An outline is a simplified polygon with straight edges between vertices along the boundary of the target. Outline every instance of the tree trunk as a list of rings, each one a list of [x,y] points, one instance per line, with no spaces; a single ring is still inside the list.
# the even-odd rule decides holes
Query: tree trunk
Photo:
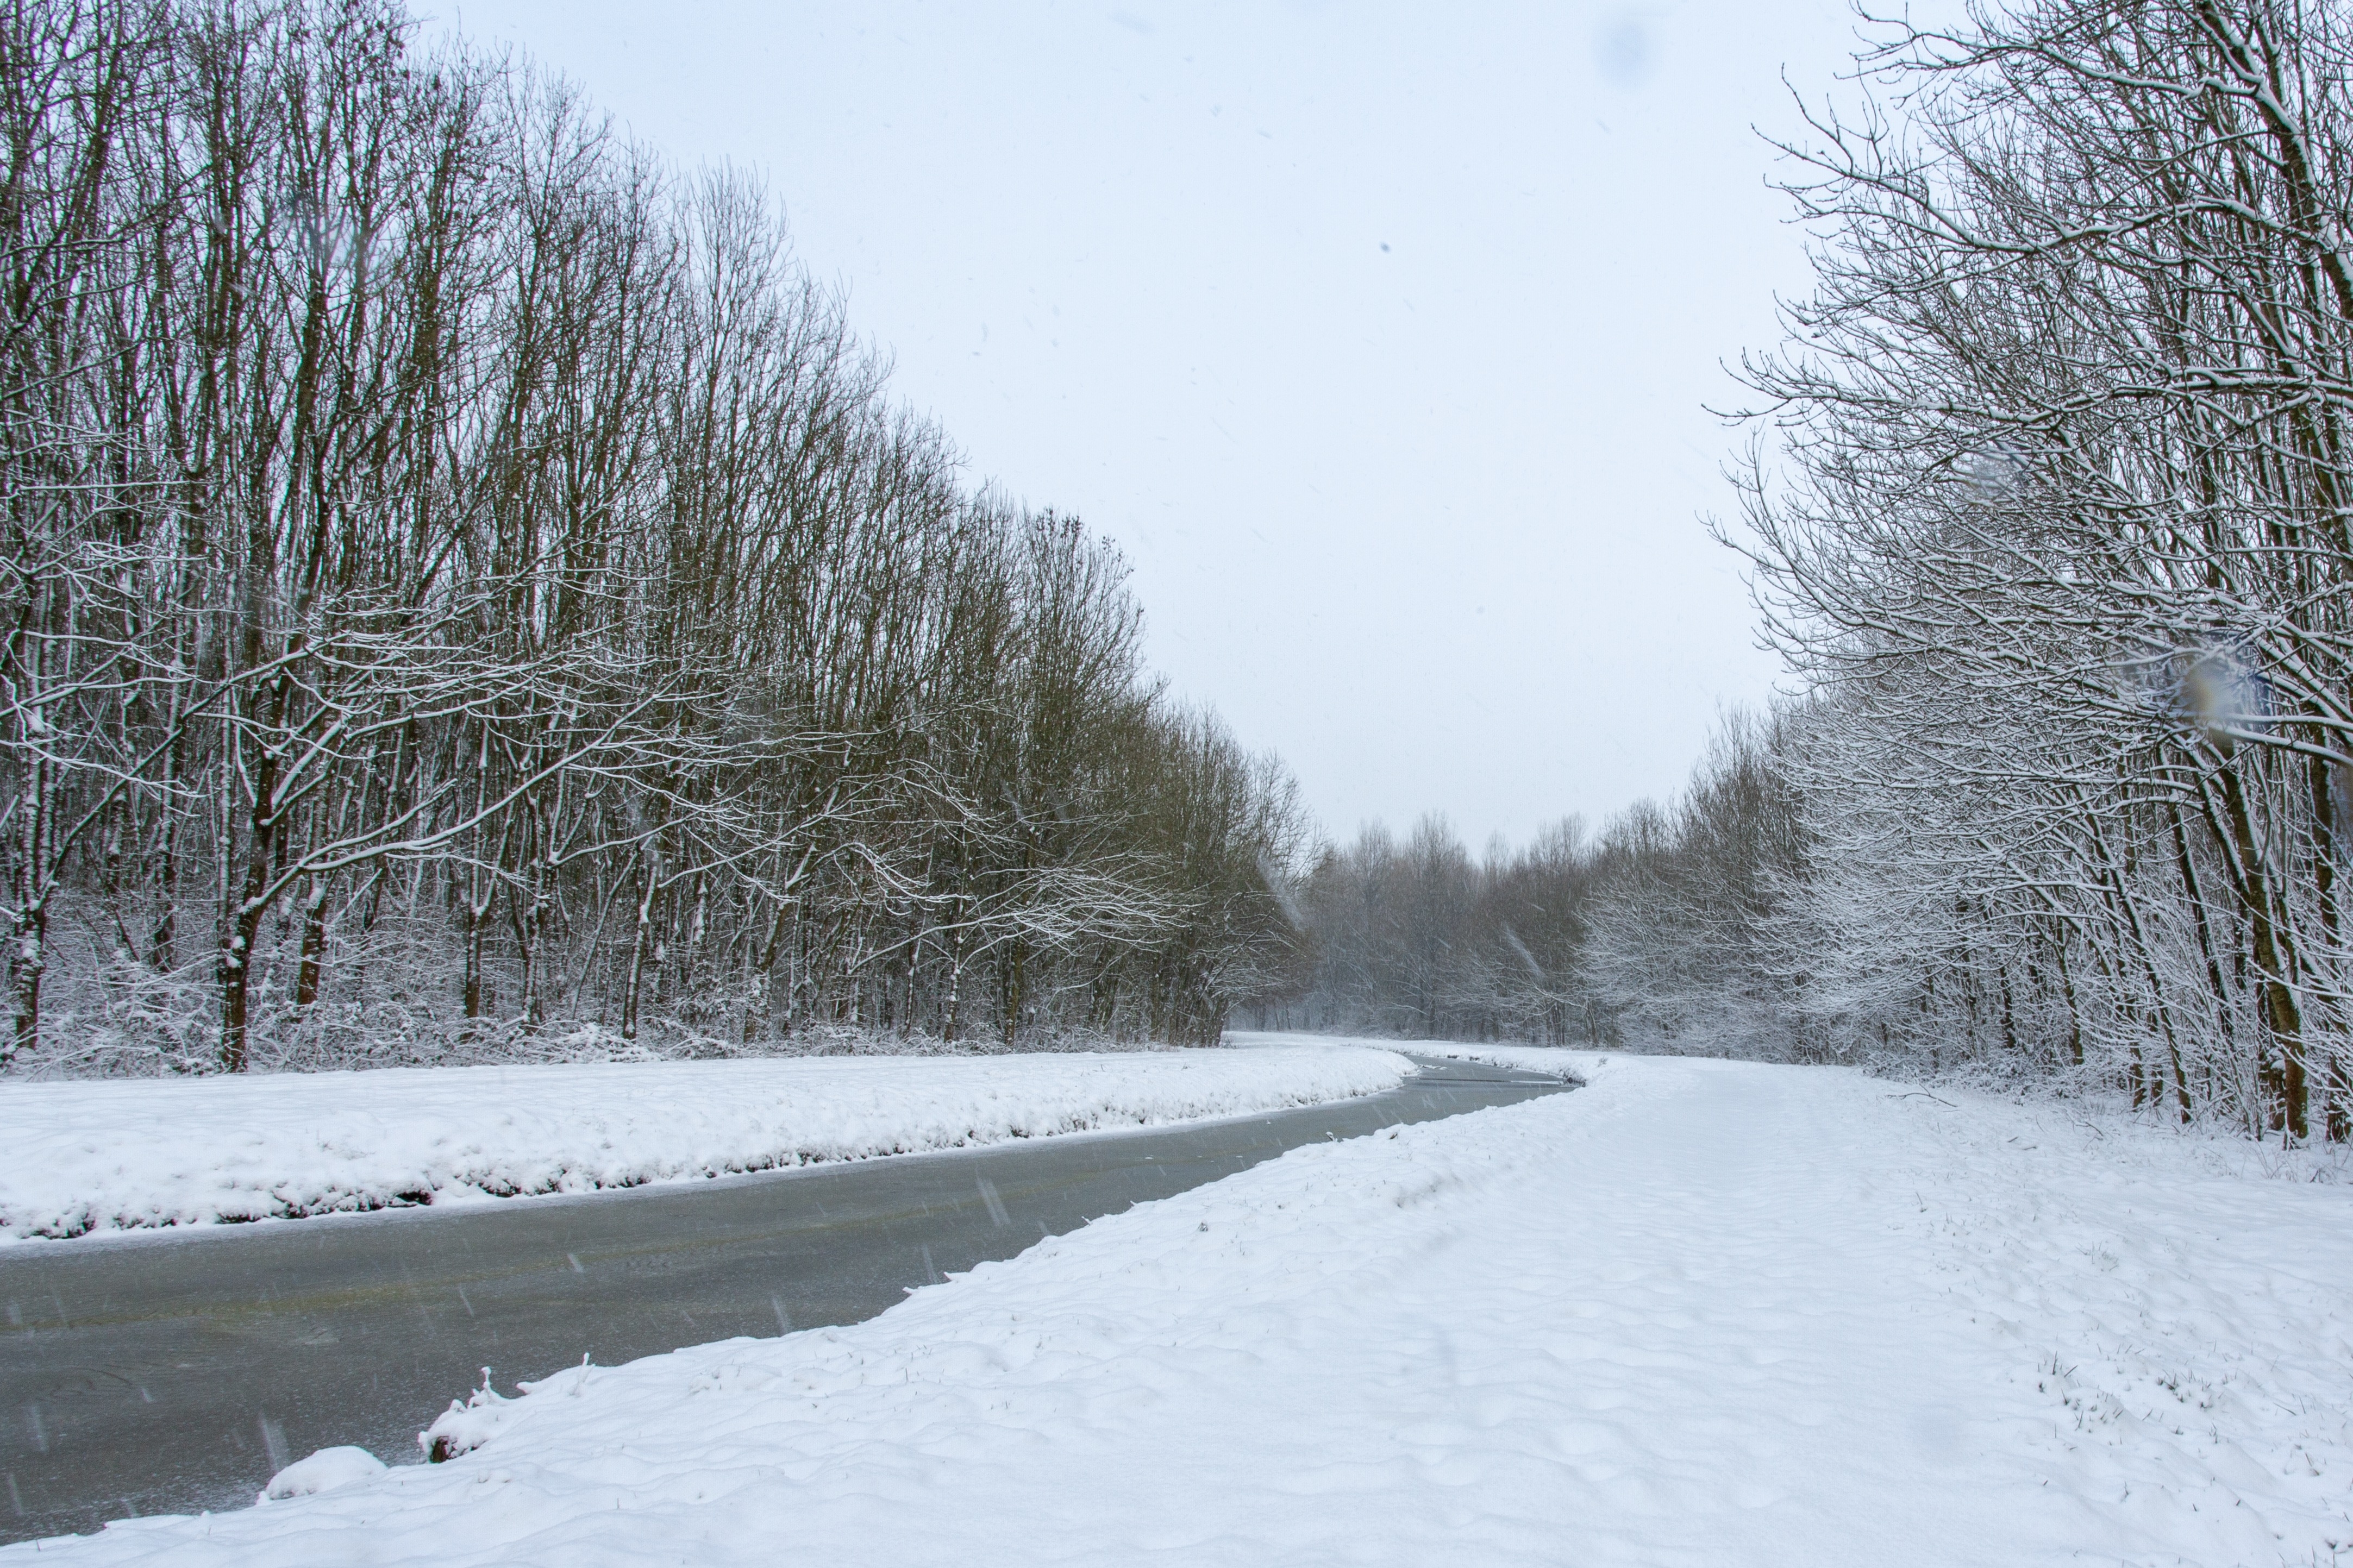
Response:
[[[2280,1130],[2297,1142],[2308,1136],[2308,1089],[2301,1012],[2289,982],[2292,950],[2275,922],[2273,892],[2236,767],[2218,769],[2225,816],[2237,856],[2243,909],[2250,924],[2251,957],[2257,973],[2258,1015],[2279,1058]]]
[[[623,1039],[634,1042],[638,1035],[642,986],[658,884],[658,862],[649,862],[643,873],[643,886],[637,910],[629,964],[625,981],[621,1028]]]
[[[321,991],[324,942],[325,912],[328,898],[328,879],[323,876],[312,876],[302,901],[303,923],[295,1006],[298,1017],[306,1013],[315,1003]]]

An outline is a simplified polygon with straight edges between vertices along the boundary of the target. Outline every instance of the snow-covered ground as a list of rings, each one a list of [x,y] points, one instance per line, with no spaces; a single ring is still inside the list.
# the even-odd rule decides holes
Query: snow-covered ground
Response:
[[[96,1537],[0,1551],[0,1562],[281,1568],[323,1564],[1124,1564],[2133,1565],[2332,1563],[2353,1535],[2353,1188],[2266,1176],[2254,1152],[1831,1069],[1571,1055],[1588,1087],[1569,1094],[1295,1152],[1225,1181],[1113,1216],[931,1289],[865,1325],[720,1343],[548,1380],[525,1398],[483,1397],[435,1427],[458,1458],[374,1474],[358,1456],[326,1456],[250,1512],[119,1525]]]
[[[1479,1062],[1534,1072],[1574,1077],[1580,1076],[1579,1062],[1593,1059],[1589,1054],[1560,1047],[1514,1044],[1478,1044],[1434,1040],[1403,1040],[1388,1037],[1319,1036],[1314,1037],[1333,1044],[1410,1052],[1415,1055]],[[1231,1031],[1226,1037],[1230,1044],[1256,1047],[1278,1047],[1297,1044],[1303,1037],[1294,1034]]]
[[[435,1068],[195,1079],[0,1084],[0,1242],[622,1186],[1115,1127],[1146,1125],[1326,1101],[1391,1089],[1413,1068],[1393,1051],[1298,1042],[1251,1050],[935,1058],[824,1058]]]

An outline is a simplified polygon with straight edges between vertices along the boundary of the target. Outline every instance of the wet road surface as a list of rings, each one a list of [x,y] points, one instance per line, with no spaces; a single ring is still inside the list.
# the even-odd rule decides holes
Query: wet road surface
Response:
[[[608,1365],[694,1343],[866,1320],[920,1286],[1133,1205],[1213,1181],[1295,1147],[1559,1092],[1559,1080],[1478,1064],[1417,1058],[1423,1076],[1384,1094],[1294,1110],[1157,1129],[1077,1135],[606,1194],[294,1221],[190,1237],[160,1236],[16,1246],[0,1260],[0,1542],[94,1529],[110,1518],[246,1507],[276,1468],[321,1447],[355,1443],[396,1464],[419,1458],[414,1434],[491,1366],[501,1392],[588,1357]]]

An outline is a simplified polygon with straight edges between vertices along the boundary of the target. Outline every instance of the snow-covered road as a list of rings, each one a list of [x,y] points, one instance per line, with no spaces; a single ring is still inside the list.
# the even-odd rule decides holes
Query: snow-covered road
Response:
[[[967,1058],[814,1058],[435,1068],[159,1079],[0,1083],[0,1242],[612,1188],[1116,1127],[1145,1126],[1319,1103],[1390,1089],[1412,1072],[1411,1063],[1390,1050],[1296,1042],[1246,1050],[1035,1054]]]
[[[1229,1180],[1118,1215],[931,1289],[863,1326],[718,1344],[552,1379],[527,1398],[484,1402],[438,1428],[464,1455],[230,1516],[133,1523],[44,1551],[69,1563],[276,1564],[1039,1563],[2242,1564],[2327,1563],[2353,1534],[2353,1355],[2342,1310],[2353,1285],[2353,1192],[2263,1175],[2248,1151],[1832,1070],[1591,1058],[1586,1091],[1293,1153]]]

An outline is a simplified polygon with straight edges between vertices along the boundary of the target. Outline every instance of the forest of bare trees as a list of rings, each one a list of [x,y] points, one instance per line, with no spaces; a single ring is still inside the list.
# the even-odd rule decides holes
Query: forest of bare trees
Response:
[[[12,1071],[158,1072],[554,1055],[581,1034],[666,1049],[763,1048],[838,1026],[956,1040],[1213,1039],[1238,1003],[1265,1024],[1952,1067],[2119,1089],[2167,1115],[2303,1138],[2353,1134],[2353,944],[2345,883],[2353,803],[2353,25],[2341,6],[2272,0],[2033,0],[1940,32],[1878,23],[1850,97],[1786,148],[1817,271],[1782,350],[1746,361],[1753,443],[1724,541],[1744,553],[1793,693],[1764,714],[1728,717],[1681,797],[1474,856],[1439,818],[1316,851],[1288,776],[1151,679],[1118,554],[1071,520],[973,485],[944,434],[891,397],[884,363],[791,255],[775,205],[744,175],[681,173],[617,134],[565,84],[455,44],[424,48],[412,18],[379,0],[254,5],[37,0],[0,22],[0,879]]]
[[[1301,815],[1281,766],[1163,697],[1138,658],[1138,618],[1117,552],[1067,517],[1018,506],[965,482],[947,437],[891,399],[883,363],[791,256],[774,205],[744,176],[682,174],[620,137],[563,83],[455,45],[424,50],[411,17],[383,1],[25,0],[0,12],[0,890],[10,1012],[0,1065],[19,1071],[157,1072],[531,1056],[589,1025],[620,1039],[727,1049],[834,1024],[1009,1043],[1054,1036],[1214,1040],[1230,1003],[1293,960],[1280,888],[1301,846]]]
[[[1730,721],[1679,802],[1623,816],[1546,885],[1580,890],[1551,948],[1517,923],[1542,851],[1475,868],[1443,832],[1425,826],[1401,851],[1376,834],[1324,863],[1319,1002],[1337,1026],[1528,1033],[1554,984],[1601,1038],[1692,1050],[1974,1070],[2120,1090],[2156,1112],[2304,1140],[2353,1133],[2353,954],[2347,928],[2353,782],[2353,21],[2341,5],[2285,0],[2033,0],[1937,33],[1882,23],[1857,75],[1862,109],[1810,113],[1789,186],[1815,243],[1816,291],[1789,308],[1787,346],[1746,363],[1756,444],[1742,474],[1743,516],[1719,531],[1743,553],[1797,693],[1767,715]],[[1366,913],[1432,876],[1451,890],[1366,926]],[[1382,987],[1361,983],[1359,956],[1386,945]]]
[[[1645,801],[1612,817],[1597,837],[1574,816],[1551,825],[1517,850],[1497,840],[1475,859],[1442,816],[1423,817],[1402,843],[1377,823],[1361,831],[1350,847],[1325,848],[1298,884],[1303,952],[1292,972],[1296,989],[1260,1001],[1249,1016],[1261,1025],[1406,1037],[1618,1046],[1715,1054],[1789,1056],[1785,996],[1764,942],[1766,923],[1803,867],[1804,826],[1779,752],[1787,727],[1736,713],[1726,718],[1687,791],[1665,808]]]
[[[1519,853],[1493,845],[1483,859],[1474,860],[1442,816],[1419,820],[1402,843],[1378,824],[1366,827],[1349,847],[1325,848],[1298,885],[1299,918],[1309,937],[1293,982],[1301,988],[1253,1008],[1252,1020],[1279,1026],[1408,1037],[1585,1043],[1601,1023],[1585,998],[1582,910],[1597,877],[1593,852],[1577,818],[1557,823]]]
[[[1888,116],[1815,120],[1796,194],[1820,237],[1816,298],[1794,310],[1790,348],[1749,366],[1771,442],[1751,471],[1743,531],[1774,637],[1811,693],[1790,715],[1786,774],[1806,799],[1808,874],[1778,915],[1795,1038],[1829,1052],[1970,1053],[2062,1075],[2085,1070],[2127,1083],[2136,1100],[2300,1137],[2348,1134],[2348,954],[2341,898],[2353,694],[2353,453],[2346,448],[2353,363],[2353,29],[2342,6],[2239,0],[2111,5],[2045,0],[1950,34],[1903,33],[1870,59]]]

